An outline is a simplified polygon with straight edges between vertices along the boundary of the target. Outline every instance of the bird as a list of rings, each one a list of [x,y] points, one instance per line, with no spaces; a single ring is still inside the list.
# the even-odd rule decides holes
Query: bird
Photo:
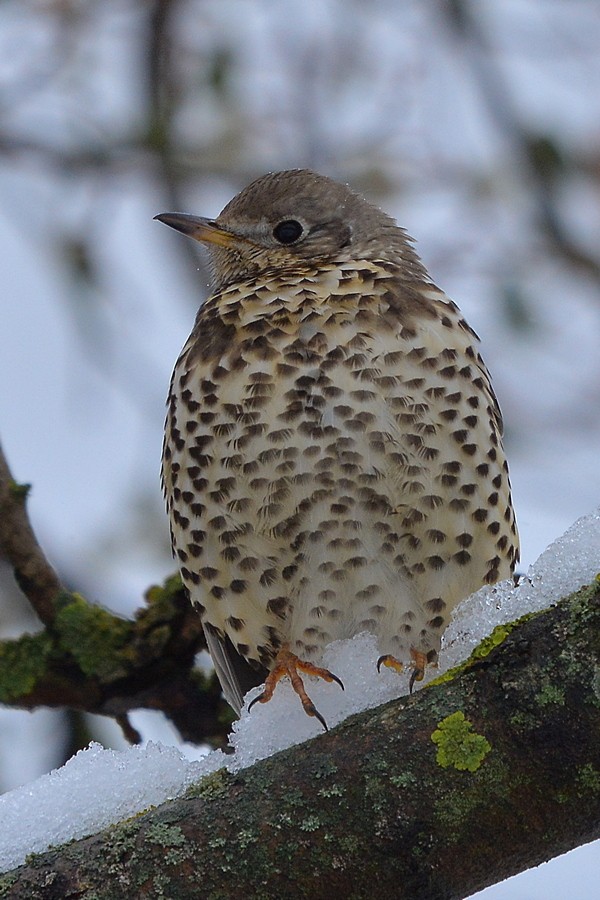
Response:
[[[235,196],[215,219],[168,212],[154,218],[201,243],[207,249],[212,280],[210,297],[200,306],[192,331],[175,365],[169,389],[162,460],[162,482],[170,523],[172,545],[184,585],[201,616],[208,647],[226,700],[239,715],[248,686],[265,683],[255,702],[268,702],[282,678],[288,677],[306,712],[328,726],[308,695],[303,675],[344,684],[320,663],[327,644],[366,631],[376,635],[382,665],[411,669],[410,689],[438,659],[441,637],[457,604],[481,587],[511,577],[520,553],[503,437],[502,418],[489,374],[479,351],[479,339],[454,302],[432,281],[405,229],[347,185],[306,169],[293,169],[260,176]]]

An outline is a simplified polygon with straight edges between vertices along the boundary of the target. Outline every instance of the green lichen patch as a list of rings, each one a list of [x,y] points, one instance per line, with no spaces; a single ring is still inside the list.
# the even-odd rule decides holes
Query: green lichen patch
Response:
[[[186,839],[180,827],[161,823],[157,823],[148,827],[145,832],[145,839],[164,847],[179,847],[186,844]]]
[[[310,815],[304,819],[299,821],[299,828],[301,831],[310,832],[320,830],[322,823],[317,815]]]
[[[13,480],[9,481],[9,491],[13,498],[16,498],[19,502],[24,503],[30,493],[32,485],[29,483],[19,483]]]
[[[136,649],[138,653],[143,653],[144,661],[155,659],[162,655],[173,637],[175,630],[174,623],[182,614],[182,607],[181,602],[184,589],[179,575],[173,575],[166,579],[162,585],[153,585],[145,593],[146,604],[137,610],[135,614]],[[186,598],[185,609],[189,609],[189,602]],[[198,628],[200,631],[200,621],[198,616]]]
[[[545,707],[555,705],[560,706],[564,706],[566,700],[563,688],[551,683],[545,683],[538,693],[536,698],[539,705]]]
[[[336,764],[334,764],[330,758],[324,758],[314,773],[314,777],[318,779],[322,778],[326,779],[338,772],[338,768]]]
[[[320,796],[327,799],[337,797],[342,797],[345,792],[345,788],[342,786],[335,783],[329,786],[319,789],[318,794]]]
[[[520,619],[517,622],[501,624],[495,627],[491,633],[479,643],[470,656],[469,661],[473,661],[487,657],[491,651],[504,642],[517,624],[524,620]]]
[[[417,783],[417,778],[412,772],[405,772],[390,776],[390,783],[396,787],[401,788],[409,788],[413,786]]]
[[[581,588],[569,596],[571,601],[569,605],[571,630],[574,634],[581,629],[594,624],[597,618],[597,605],[594,601],[600,594],[600,575],[597,575],[591,584]],[[597,628],[593,628],[590,633],[590,649],[600,653],[600,636]]]
[[[127,666],[123,665],[122,651],[129,639],[132,627],[131,623],[116,616],[101,607],[92,605],[79,595],[71,594],[68,601],[60,605],[54,625],[59,638],[59,646],[74,658],[85,675],[113,679],[123,677],[127,671]]]
[[[155,823],[147,828],[145,832],[145,840],[161,847],[163,851],[163,858],[166,865],[181,866],[189,860],[190,856],[190,851],[187,845],[187,839],[180,827],[175,825],[170,825],[163,823]]]
[[[18,880],[19,875],[13,872],[0,875],[0,898],[9,896],[9,892]]]
[[[213,800],[225,794],[230,786],[232,780],[232,776],[224,767],[205,776],[199,781],[188,788],[184,795],[184,799],[190,799],[201,798],[207,800]]]
[[[515,628],[542,613],[536,612],[526,614],[512,622],[501,624],[495,627],[491,633],[478,644],[467,659],[462,663],[450,669],[441,675],[427,683],[426,688],[428,688],[449,682],[472,667],[475,663],[486,657],[495,649],[502,644]]]
[[[168,618],[172,615],[173,609],[173,600],[183,589],[183,584],[178,573],[167,578],[162,585],[153,585],[146,591],[145,596],[147,606],[138,611],[137,616],[146,619],[153,619]]]
[[[439,721],[437,728],[431,735],[431,739],[438,747],[436,757],[437,764],[445,768],[452,766],[458,770],[475,772],[492,748],[486,738],[481,735],[472,732],[472,725],[460,710]]]
[[[0,702],[9,703],[31,692],[34,688],[38,679],[44,675],[48,658],[52,650],[52,640],[45,632],[34,635],[24,635],[17,640],[0,642]]]
[[[587,795],[591,794],[596,795],[600,794],[600,772],[591,762],[580,767],[577,773],[577,780],[580,787],[580,795]]]

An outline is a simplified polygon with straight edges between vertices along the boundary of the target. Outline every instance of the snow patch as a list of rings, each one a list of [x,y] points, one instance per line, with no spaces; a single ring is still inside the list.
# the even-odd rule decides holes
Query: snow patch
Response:
[[[580,518],[542,553],[516,587],[512,580],[480,589],[456,608],[451,621],[443,636],[439,664],[440,674],[467,659],[475,647],[498,625],[513,621],[528,613],[540,611],[553,605],[566,595],[593,581],[600,570],[600,507],[591,514]]]

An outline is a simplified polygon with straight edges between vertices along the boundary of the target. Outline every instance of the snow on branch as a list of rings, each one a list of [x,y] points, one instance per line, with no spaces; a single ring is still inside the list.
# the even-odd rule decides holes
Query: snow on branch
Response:
[[[597,582],[547,610],[526,617],[460,667],[411,697],[404,697],[352,717],[328,733],[234,773],[219,769],[188,789],[187,794],[89,838],[35,857],[25,866],[0,877],[0,893],[7,898],[44,897],[92,898],[109,882],[113,897],[156,896],[157,885],[168,896],[295,896],[299,897],[370,896],[373,888],[398,898],[460,898],[600,835],[600,724],[597,673],[600,662],[600,586]]]

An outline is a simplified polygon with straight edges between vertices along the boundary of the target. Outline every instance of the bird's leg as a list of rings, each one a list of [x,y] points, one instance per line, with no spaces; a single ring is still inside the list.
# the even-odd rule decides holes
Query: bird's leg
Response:
[[[426,654],[411,648],[410,653],[412,662],[411,665],[412,671],[409,682],[409,688],[411,694],[413,692],[414,682],[423,680],[427,658]],[[377,665],[377,670],[380,671],[382,665],[392,669],[401,674],[404,669],[404,664],[391,654],[386,654],[378,658]]]
[[[248,708],[249,711],[256,702],[265,703],[269,701],[273,695],[277,683],[285,676],[289,677],[294,690],[299,697],[307,715],[317,718],[327,732],[327,724],[308,696],[299,672],[318,677],[328,682],[336,682],[343,690],[344,686],[340,679],[328,670],[300,659],[287,648],[283,647],[277,654],[274,665],[266,679],[263,692],[251,701]]]

